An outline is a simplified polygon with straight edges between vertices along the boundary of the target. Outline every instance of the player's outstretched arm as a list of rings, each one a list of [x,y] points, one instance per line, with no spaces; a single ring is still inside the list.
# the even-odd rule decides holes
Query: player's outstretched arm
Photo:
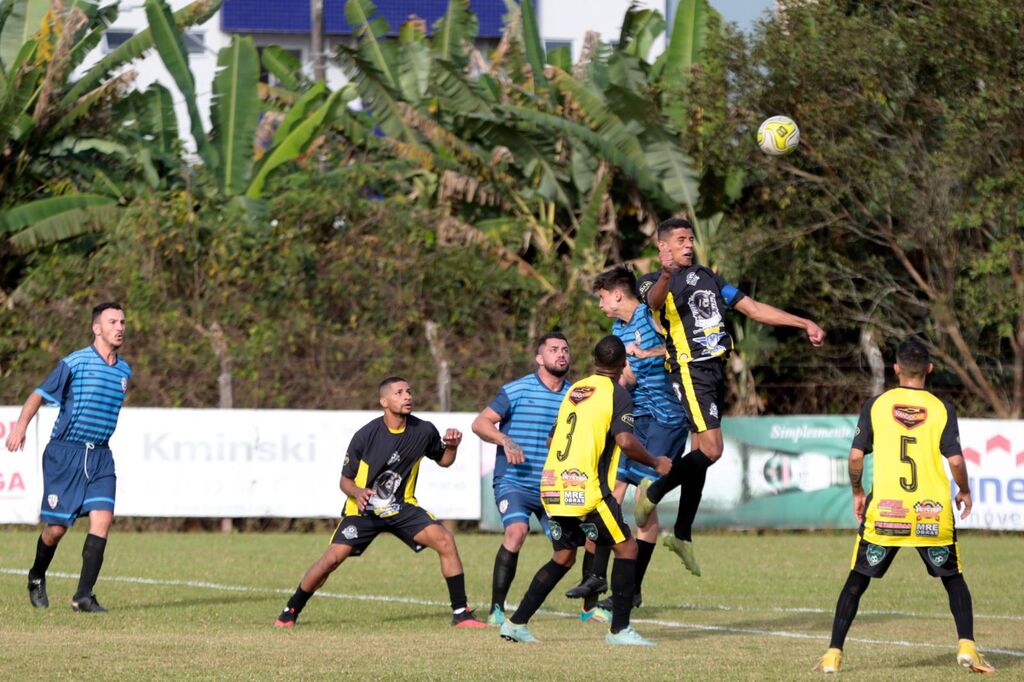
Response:
[[[671,470],[671,461],[668,457],[652,455],[631,432],[626,431],[615,434],[615,439],[617,444],[620,448],[629,458],[653,468],[657,471],[658,474],[664,476]]]
[[[760,323],[775,326],[786,326],[804,329],[812,346],[819,347],[823,345],[826,334],[824,330],[811,320],[788,313],[768,304],[757,301],[748,296],[735,303],[735,309],[750,318]]]
[[[972,502],[965,460],[961,454],[948,456],[947,460],[954,480],[958,488],[955,500],[957,508],[961,510],[961,520],[966,519],[972,511]]]
[[[457,450],[461,442],[463,435],[458,429],[447,429],[442,439],[445,446],[444,452],[438,461],[438,465],[445,468],[450,467],[455,461],[457,454]]]
[[[856,448],[852,448],[849,455],[849,472],[853,496],[853,511],[858,522],[863,522],[865,513],[866,503],[866,494],[862,482],[865,451]]]
[[[12,452],[22,450],[26,439],[27,428],[43,402],[43,397],[33,391],[24,404],[18,420],[12,429],[6,441],[6,446],[8,450]]]

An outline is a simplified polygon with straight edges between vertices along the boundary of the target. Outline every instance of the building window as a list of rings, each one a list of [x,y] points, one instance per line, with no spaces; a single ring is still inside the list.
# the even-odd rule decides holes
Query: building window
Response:
[[[184,42],[186,49],[189,54],[200,54],[204,53],[206,48],[205,41],[205,33],[200,31],[186,31],[184,35]]]
[[[127,30],[107,30],[104,35],[105,39],[105,46],[107,52],[113,51],[119,47],[134,35],[133,31]]]

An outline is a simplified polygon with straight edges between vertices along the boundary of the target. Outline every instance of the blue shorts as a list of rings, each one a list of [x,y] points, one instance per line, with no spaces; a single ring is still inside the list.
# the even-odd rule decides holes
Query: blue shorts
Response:
[[[113,512],[116,493],[116,476],[113,456],[109,446],[93,446],[65,441],[53,440],[46,445],[43,456],[43,469],[44,487],[40,515],[42,523],[71,527],[78,517],[87,515],[92,510],[104,510]]]
[[[634,434],[652,456],[664,455],[672,459],[684,452],[688,436],[688,432],[685,422],[670,424],[659,422],[651,415],[634,416]],[[616,479],[637,486],[643,478],[659,479],[659,475],[652,468],[634,461],[621,452]]]
[[[514,523],[524,523],[529,524],[531,514],[537,518],[545,534],[550,536],[548,517],[541,502],[539,490],[530,491],[514,485],[504,484],[501,479],[494,479],[494,494],[497,507],[501,517],[502,523],[505,528]]]

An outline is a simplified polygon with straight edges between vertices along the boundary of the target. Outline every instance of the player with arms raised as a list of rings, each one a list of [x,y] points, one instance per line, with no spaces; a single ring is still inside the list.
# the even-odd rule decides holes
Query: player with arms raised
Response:
[[[812,670],[831,674],[841,669],[843,643],[858,610],[859,602],[871,579],[883,577],[901,547],[915,547],[931,576],[940,577],[946,590],[959,639],[957,662],[975,672],[995,671],[977,651],[973,638],[972,598],[962,573],[949,481],[942,463],[944,458],[958,487],[955,499],[962,520],[970,514],[972,504],[966,467],[961,451],[957,419],[954,408],[925,389],[925,378],[933,369],[926,345],[913,337],[898,346],[894,368],[900,386],[868,400],[863,406],[848,459],[855,513],[861,524],[854,550],[851,569],[836,606],[830,648]],[[865,454],[874,453],[872,490],[868,495],[862,484]]]

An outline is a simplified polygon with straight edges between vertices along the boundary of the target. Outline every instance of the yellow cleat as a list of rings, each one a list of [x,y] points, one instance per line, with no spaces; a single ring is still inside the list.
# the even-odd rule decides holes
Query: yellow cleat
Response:
[[[957,655],[957,661],[959,665],[969,669],[973,672],[982,673],[991,673],[995,672],[995,668],[984,659],[978,652],[974,641],[967,639],[961,639],[958,644]]]
[[[842,650],[835,648],[829,648],[826,652],[812,669],[812,672],[818,672],[828,674],[840,672],[842,661]]]
[[[634,513],[636,525],[640,528],[645,526],[651,513],[655,510],[657,505],[649,500],[647,496],[647,491],[653,481],[648,478],[644,478],[640,483],[638,487],[638,493]]]
[[[688,571],[698,577],[702,574],[695,556],[695,553],[692,542],[682,540],[670,534],[664,537],[662,544],[680,557]]]

